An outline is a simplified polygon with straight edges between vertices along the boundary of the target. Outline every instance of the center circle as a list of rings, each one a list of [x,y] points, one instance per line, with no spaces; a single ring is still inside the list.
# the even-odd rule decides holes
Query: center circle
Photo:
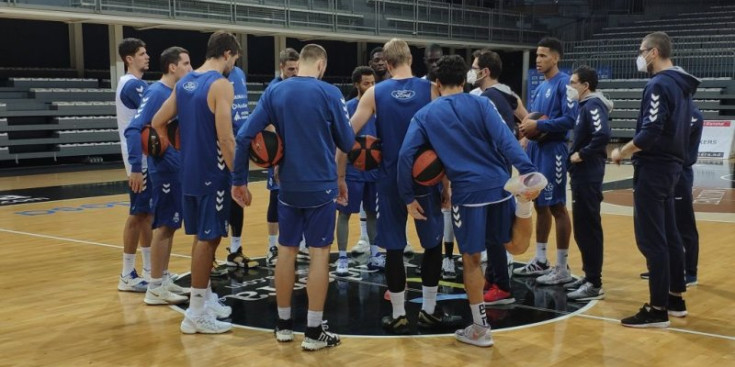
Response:
[[[349,276],[336,276],[334,272],[337,253],[332,253],[330,261],[330,277],[324,313],[330,331],[341,335],[354,336],[395,337],[381,327],[381,317],[392,312],[391,303],[383,297],[387,289],[384,272],[369,271],[366,266],[367,255],[351,258]],[[277,311],[275,295],[274,268],[265,266],[264,258],[252,258],[249,269],[229,267],[220,277],[211,277],[212,288],[233,311],[229,321],[245,328],[272,330],[276,327]],[[535,277],[520,277],[514,275],[511,279],[511,292],[516,302],[508,305],[486,306],[486,315],[493,330],[522,327],[551,321],[581,311],[589,302],[568,301],[563,286],[544,286],[536,284]],[[418,315],[421,309],[422,299],[420,268],[422,253],[405,259],[407,275],[406,310],[411,327],[411,335],[445,335],[453,333],[458,327],[438,329],[424,329],[417,326]],[[463,316],[463,327],[473,322],[462,280],[461,263],[455,260],[458,270],[456,279],[440,281],[437,298],[437,307],[449,314]],[[303,332],[306,326],[307,300],[306,285],[308,270],[308,259],[298,258],[296,266],[296,281],[292,297],[292,314],[295,332]],[[179,277],[176,283],[182,286],[190,286],[190,273]],[[184,311],[188,304],[174,306]],[[514,268],[524,264],[512,263]]]

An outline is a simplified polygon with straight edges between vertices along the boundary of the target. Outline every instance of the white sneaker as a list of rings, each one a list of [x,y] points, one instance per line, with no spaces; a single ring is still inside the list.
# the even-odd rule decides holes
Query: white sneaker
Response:
[[[227,318],[231,315],[232,311],[231,307],[224,304],[216,293],[212,292],[210,298],[205,302],[205,306],[208,311],[211,311],[214,316],[218,319],[222,319]]]
[[[352,255],[355,256],[359,256],[370,252],[370,245],[368,239],[361,238],[353,247],[351,250]]]
[[[513,270],[513,274],[519,276],[534,276],[547,274],[552,270],[548,262],[549,261],[541,262],[534,258],[521,268],[517,268]]]
[[[568,299],[576,301],[582,301],[599,300],[604,299],[605,295],[604,291],[601,287],[599,288],[594,287],[591,282],[585,282],[581,287],[571,292],[567,293]]]
[[[125,276],[120,276],[118,284],[118,291],[124,291],[142,293],[146,292],[148,287],[148,283],[143,278],[138,275],[134,268],[132,272]]]
[[[197,316],[192,316],[189,310],[186,311],[184,319],[181,324],[180,329],[182,333],[187,334],[203,333],[204,334],[219,334],[227,332],[231,330],[233,324],[226,322],[218,321],[215,316],[207,312]]]
[[[457,275],[456,273],[454,261],[453,259],[445,256],[442,262],[442,279],[446,280],[451,279],[455,279]]]
[[[347,257],[345,256],[341,256],[337,259],[336,264],[336,269],[335,274],[339,276],[345,276],[349,275],[349,261]]]
[[[408,242],[407,242],[403,252],[404,252],[404,256],[413,256],[415,253],[413,249],[411,244]]]
[[[552,285],[563,284],[571,282],[575,279],[572,277],[568,267],[563,267],[556,264],[549,273],[539,276],[536,280],[536,284],[547,285]]]
[[[455,337],[458,341],[469,344],[481,347],[491,347],[494,343],[492,337],[490,327],[485,327],[479,326],[473,323],[473,324],[463,329],[457,330],[455,333]]]
[[[188,301],[188,297],[175,294],[169,291],[165,285],[163,285],[156,288],[148,288],[145,295],[144,302],[149,305],[162,305],[179,304],[184,303]]]
[[[190,288],[188,287],[182,287],[174,283],[174,280],[171,278],[166,279],[162,284],[169,292],[180,295],[185,295],[190,293]]]
[[[540,191],[546,187],[548,183],[547,178],[542,174],[538,172],[532,172],[530,173],[510,178],[504,186],[504,189],[512,194],[522,202],[527,202],[533,200],[539,195]]]
[[[375,271],[385,271],[386,255],[383,253],[378,253],[378,254],[369,258],[367,265],[368,270]]]

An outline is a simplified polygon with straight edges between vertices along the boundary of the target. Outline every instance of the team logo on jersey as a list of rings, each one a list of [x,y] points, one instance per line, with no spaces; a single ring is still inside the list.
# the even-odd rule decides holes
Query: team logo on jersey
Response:
[[[401,100],[408,100],[412,99],[415,95],[415,91],[411,90],[395,90],[391,92],[391,96],[396,99]]]
[[[189,92],[193,92],[197,87],[198,86],[196,82],[190,81],[188,82],[186,82],[183,86],[184,90],[188,91]]]
[[[551,94],[551,89],[547,89],[545,94],[545,98],[548,98],[546,99],[550,98]]]

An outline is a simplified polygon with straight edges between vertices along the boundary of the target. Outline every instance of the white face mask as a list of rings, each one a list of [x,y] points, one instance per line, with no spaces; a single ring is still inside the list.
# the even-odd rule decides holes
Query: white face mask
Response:
[[[475,71],[471,69],[467,72],[466,79],[466,81],[468,85],[474,86],[474,85],[477,80],[477,75]]]
[[[576,89],[569,85],[566,85],[567,98],[572,101],[579,101],[579,93]]]
[[[639,55],[636,60],[636,62],[637,70],[640,72],[648,72],[647,66],[648,66],[646,59],[642,56],[644,55]]]

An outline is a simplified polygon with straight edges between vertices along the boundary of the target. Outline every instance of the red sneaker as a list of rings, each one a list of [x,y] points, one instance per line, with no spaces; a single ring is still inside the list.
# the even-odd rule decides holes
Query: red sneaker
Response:
[[[491,288],[484,294],[484,299],[485,305],[503,305],[515,303],[515,299],[510,292],[505,291],[501,289],[494,283]]]

